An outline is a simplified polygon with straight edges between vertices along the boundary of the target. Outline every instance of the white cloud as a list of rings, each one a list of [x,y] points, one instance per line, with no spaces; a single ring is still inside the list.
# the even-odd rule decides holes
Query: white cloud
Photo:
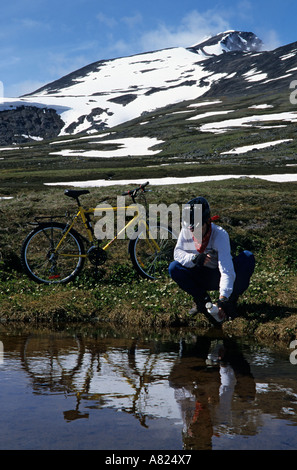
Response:
[[[224,13],[218,13],[213,10],[209,10],[203,13],[200,13],[196,10],[190,12],[182,18],[180,25],[176,26],[169,26],[163,23],[159,25],[159,27],[154,30],[149,31],[143,34],[140,40],[143,49],[151,50],[177,46],[188,47],[200,41],[208,36],[214,35],[220,32],[230,29],[230,24]]]
[[[79,69],[90,63],[88,56],[83,54],[77,55],[73,55],[72,51],[64,52],[49,52],[46,62],[46,68],[49,73],[49,76],[53,77],[53,81],[54,80],[74,71]]]
[[[235,5],[233,5],[233,12],[234,16],[242,20],[244,20],[252,22],[253,20],[253,4],[248,0],[241,0]]]
[[[266,31],[263,31],[259,33],[259,35],[263,42],[263,50],[273,50],[282,45],[283,45],[279,37],[277,32],[274,30],[270,30]]]
[[[42,30],[52,30],[51,26],[49,22],[42,21],[38,21],[30,18],[19,18],[15,20],[15,23],[20,30],[37,30],[35,29]]]
[[[112,16],[108,16],[101,12],[96,15],[97,20],[104,25],[111,29],[115,28],[120,22],[125,24],[130,28],[132,28],[136,26],[141,23],[142,23],[143,18],[141,14],[137,12],[133,15],[129,16],[125,16],[121,18],[116,19]]]
[[[126,24],[129,28],[132,28],[142,23],[143,19],[142,15],[139,13],[135,13],[134,15],[121,18],[121,21]]]
[[[113,55],[115,54],[118,56],[123,56],[133,54],[133,52],[131,52],[131,45],[123,40],[116,40],[115,42],[111,43],[109,48],[105,50],[109,53]]]
[[[108,16],[101,12],[97,14],[96,17],[97,18],[99,22],[103,24],[109,28],[113,28],[117,25],[117,21],[114,17]]]
[[[5,97],[14,98],[30,93],[40,88],[46,84],[46,83],[38,81],[30,80],[26,80],[21,82],[11,84],[7,87],[4,87],[4,95]]]

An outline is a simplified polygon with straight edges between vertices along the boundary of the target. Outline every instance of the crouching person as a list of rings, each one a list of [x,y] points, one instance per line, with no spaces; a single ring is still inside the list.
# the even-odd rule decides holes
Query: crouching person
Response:
[[[197,197],[188,202],[186,207],[189,211],[188,224],[182,226],[174,252],[174,260],[169,267],[169,273],[171,277],[182,289],[193,297],[195,304],[189,313],[193,315],[199,312],[207,314],[206,303],[210,301],[208,291],[219,291],[219,299],[217,303],[219,310],[218,315],[219,321],[236,318],[237,314],[236,310],[238,297],[247,289],[255,266],[255,260],[253,254],[248,251],[243,251],[237,257],[232,258],[228,233],[221,227],[213,223],[216,217],[211,218],[208,201],[202,197]],[[202,240],[200,244],[195,237],[195,207],[201,203],[202,213]]]

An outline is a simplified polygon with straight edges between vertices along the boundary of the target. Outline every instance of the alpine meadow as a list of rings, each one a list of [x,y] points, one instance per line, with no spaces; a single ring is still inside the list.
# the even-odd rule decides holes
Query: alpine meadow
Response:
[[[232,335],[253,335],[262,342],[276,342],[287,347],[297,334],[297,287],[296,283],[297,253],[296,232],[297,186],[297,42],[269,51],[263,50],[262,40],[252,32],[228,31],[186,48],[176,47],[92,63],[18,99],[5,97],[0,104],[0,280],[0,322],[56,323],[61,322],[110,322],[135,328],[211,327],[204,315],[188,316],[191,300],[168,276],[153,281],[138,277],[127,255],[128,240],[118,240],[107,254],[106,262],[95,269],[91,261],[76,279],[69,284],[45,285],[35,283],[25,275],[20,260],[21,247],[35,217],[63,217],[77,210],[75,201],[64,196],[64,189],[89,189],[90,193],[80,197],[84,207],[94,207],[104,200],[114,206],[118,196],[149,180],[149,204],[181,205],[200,194],[210,202],[212,214],[220,217],[219,224],[229,232],[234,254],[244,249],[252,251],[256,259],[256,269],[248,289],[239,299],[239,317],[222,325],[223,330]]]

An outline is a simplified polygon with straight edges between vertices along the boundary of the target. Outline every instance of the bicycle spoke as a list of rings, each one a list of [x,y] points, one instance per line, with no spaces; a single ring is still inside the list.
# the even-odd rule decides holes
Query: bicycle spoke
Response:
[[[167,273],[169,264],[173,258],[173,253],[176,241],[170,229],[158,226],[157,229],[157,237],[153,240],[148,239],[148,237],[142,237],[140,233],[136,240],[132,240],[129,248],[132,261],[137,271],[144,277],[154,279]],[[152,229],[156,229],[156,227],[152,227]]]
[[[63,235],[64,229],[64,225],[58,225],[48,224],[35,230],[29,237],[24,244],[24,248],[22,251],[23,264],[29,275],[39,282],[51,283],[68,282],[69,279],[73,278],[77,271],[81,269],[83,260],[80,256],[82,252],[81,242],[77,239],[75,235],[70,232],[67,234],[58,250],[55,249]]]

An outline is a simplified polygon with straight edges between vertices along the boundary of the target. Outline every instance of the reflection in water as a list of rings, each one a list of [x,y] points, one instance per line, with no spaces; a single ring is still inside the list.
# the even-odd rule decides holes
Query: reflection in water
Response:
[[[109,407],[129,413],[136,417],[142,426],[146,426],[146,418],[149,416],[170,418],[178,415],[173,413],[171,402],[167,411],[167,394],[169,387],[166,382],[168,374],[177,356],[176,352],[162,351],[162,345],[157,342],[144,342],[140,340],[115,338],[96,333],[95,337],[87,337],[79,335],[72,339],[59,338],[53,335],[41,339],[35,335],[27,337],[23,351],[22,362],[23,366],[32,379],[32,386],[34,391],[39,393],[58,392],[75,395],[77,400],[75,409],[63,412],[65,419],[72,420],[83,417],[88,417],[88,413],[81,413],[79,404],[82,400],[93,403],[87,407]]]
[[[212,439],[213,435],[240,433],[247,434],[256,433],[256,423],[247,423],[245,412],[249,407],[245,405],[252,402],[255,398],[255,382],[249,366],[242,353],[237,346],[236,342],[231,339],[220,339],[212,340],[207,337],[200,337],[194,346],[185,346],[181,357],[174,366],[170,375],[170,384],[176,391],[176,399],[180,407],[184,424],[183,433],[184,449],[212,449]],[[236,395],[236,406],[240,413],[234,412],[232,404]]]
[[[7,409],[1,416],[11,423],[13,431],[9,438],[9,426],[6,427],[2,448],[38,448],[37,441],[44,448],[76,448],[77,442],[84,448],[119,449],[209,449],[296,448],[296,437],[292,438],[292,424],[296,425],[297,391],[294,366],[289,364],[288,357],[283,358],[264,348],[235,340],[214,329],[206,333],[183,330],[162,333],[163,337],[129,332],[121,334],[115,330],[96,327],[69,327],[63,331],[14,331],[2,326],[0,330],[0,339],[4,346],[4,360],[0,367],[0,379],[3,385],[2,390],[2,401],[6,403]],[[18,428],[38,401],[42,397],[47,405],[53,407],[46,425],[51,431],[42,442],[36,417],[26,435],[19,439],[19,444],[13,439],[18,433]],[[10,400],[17,398],[11,394],[12,378],[19,383],[25,383],[27,388],[20,390],[18,398],[22,404],[25,396],[28,401],[28,386],[30,391],[30,403],[26,403],[16,417],[10,410]],[[90,430],[83,442],[83,432],[78,442],[73,438],[78,429]],[[103,410],[113,410],[113,414],[104,415]],[[30,437],[30,446],[26,441]]]

